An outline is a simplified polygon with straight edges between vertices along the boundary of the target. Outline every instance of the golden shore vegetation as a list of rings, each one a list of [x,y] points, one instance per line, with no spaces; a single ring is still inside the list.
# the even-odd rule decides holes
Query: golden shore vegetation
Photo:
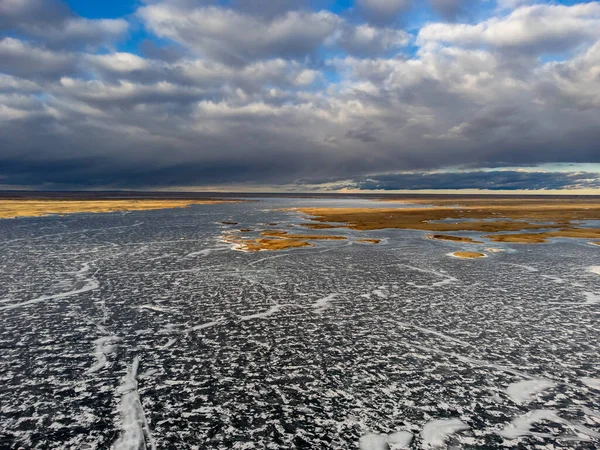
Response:
[[[486,257],[486,255],[482,253],[476,252],[458,251],[451,254],[451,255],[457,258],[466,259],[473,259],[482,258]]]
[[[163,200],[141,199],[87,200],[65,200],[43,199],[39,200],[27,199],[1,199],[0,204],[0,218],[31,217],[53,215],[62,215],[76,213],[98,213],[124,211],[152,210],[174,208],[182,208],[197,204],[211,204],[224,203],[224,200]]]
[[[427,199],[395,200],[405,203],[414,203],[414,207],[388,208],[302,208],[298,210],[312,217],[316,227],[325,226],[345,227],[357,230],[374,230],[390,228],[422,230],[436,233],[441,232],[469,231],[482,233],[482,237],[498,242],[533,244],[546,242],[551,238],[563,238],[600,239],[600,228],[585,228],[577,224],[587,220],[600,220],[600,202],[584,198],[543,198],[539,197],[525,198],[488,198],[484,197],[470,198],[447,197],[440,199]],[[439,234],[429,234],[429,238],[468,243],[479,243],[471,239]]]
[[[266,250],[273,251],[304,247],[315,246],[309,241],[316,240],[347,240],[345,236],[297,234],[289,234],[288,232],[280,230],[269,230],[260,232],[261,238],[244,238],[232,233],[227,233],[222,236],[223,240],[234,245],[236,250],[252,252]]]

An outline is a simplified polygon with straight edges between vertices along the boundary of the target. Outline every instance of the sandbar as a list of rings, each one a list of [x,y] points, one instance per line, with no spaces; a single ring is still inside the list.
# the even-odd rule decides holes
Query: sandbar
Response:
[[[381,242],[381,240],[379,239],[357,239],[357,242],[366,243],[377,244]]]
[[[475,252],[457,251],[459,252],[454,252],[448,255],[458,258],[465,259],[470,259],[483,258],[487,256],[483,253]]]

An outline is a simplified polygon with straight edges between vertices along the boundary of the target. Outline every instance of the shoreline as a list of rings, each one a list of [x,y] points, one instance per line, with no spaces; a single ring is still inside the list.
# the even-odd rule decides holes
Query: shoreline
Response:
[[[44,217],[54,215],[65,215],[81,213],[99,213],[155,210],[177,208],[185,208],[192,205],[205,204],[238,203],[244,200],[230,200],[216,199],[194,200],[136,199],[126,199],[64,200],[55,200],[47,199],[43,200],[25,199],[0,199],[0,219],[14,219],[30,217]]]

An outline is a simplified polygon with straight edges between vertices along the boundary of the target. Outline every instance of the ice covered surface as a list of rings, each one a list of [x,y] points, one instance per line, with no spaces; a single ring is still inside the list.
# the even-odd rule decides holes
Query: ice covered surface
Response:
[[[424,239],[422,232],[406,230],[359,231],[334,230],[349,237],[349,242],[319,241],[311,248],[278,253],[239,253],[219,241],[224,229],[248,228],[256,231],[275,221],[282,230],[303,220],[297,213],[276,210],[281,207],[310,205],[311,200],[270,200],[266,202],[192,207],[188,209],[25,219],[0,221],[0,448],[81,448],[98,449],[185,448],[277,449],[282,448],[365,449],[442,448],[496,449],[509,447],[595,449],[600,447],[600,369],[597,364],[600,323],[600,286],[595,272],[599,248],[567,240],[539,246],[501,245],[502,251],[468,263],[444,256],[461,245]],[[358,238],[382,239],[379,245],[351,245]],[[229,219],[239,222],[238,227],[218,223]]]

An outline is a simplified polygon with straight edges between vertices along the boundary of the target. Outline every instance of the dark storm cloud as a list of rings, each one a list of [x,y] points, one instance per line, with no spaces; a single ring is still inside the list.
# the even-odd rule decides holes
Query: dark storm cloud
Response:
[[[431,22],[410,34],[396,25],[407,5],[405,1],[367,0],[356,3],[354,12],[344,15],[321,9],[327,2],[296,2],[161,0],[145,2],[135,15],[148,34],[139,54],[111,49],[122,24],[78,17],[60,2],[47,11],[47,3],[35,0],[0,1],[0,172],[0,185],[57,187],[156,187],[242,183],[286,185],[305,179],[352,180],[364,189],[473,188],[506,189],[597,186],[596,178],[583,174],[478,172],[476,168],[534,166],[546,163],[600,163],[600,78],[600,4],[596,2],[572,6],[544,5],[506,9],[477,23]],[[540,58],[559,39],[566,50],[557,61],[545,62]],[[473,171],[450,175],[429,173],[446,167],[470,167]],[[379,21],[361,16],[368,9],[394,20]],[[365,177],[375,173],[404,173],[400,175]]]
[[[359,14],[366,18],[366,20],[375,25],[388,25],[397,21],[400,15],[410,9],[413,3],[413,0],[358,0],[356,3]]]
[[[600,188],[600,175],[596,173],[528,172],[514,171],[476,171],[472,172],[434,173],[394,174],[372,176],[356,181],[351,184],[357,188],[367,190],[400,190],[423,189],[428,190],[445,189],[449,190],[460,189],[513,190],[573,189],[578,188],[590,188],[595,189]]]
[[[47,47],[58,48],[78,48],[88,46],[100,46],[110,44],[121,37],[127,32],[128,24],[124,19],[104,19],[92,20],[81,17],[72,12],[66,3],[60,0],[6,0],[0,3],[0,32],[8,31],[41,42]]]
[[[464,15],[468,15],[470,8],[473,8],[478,0],[428,0],[431,6],[436,12],[440,14],[444,17],[451,20],[455,20],[459,16]]]

